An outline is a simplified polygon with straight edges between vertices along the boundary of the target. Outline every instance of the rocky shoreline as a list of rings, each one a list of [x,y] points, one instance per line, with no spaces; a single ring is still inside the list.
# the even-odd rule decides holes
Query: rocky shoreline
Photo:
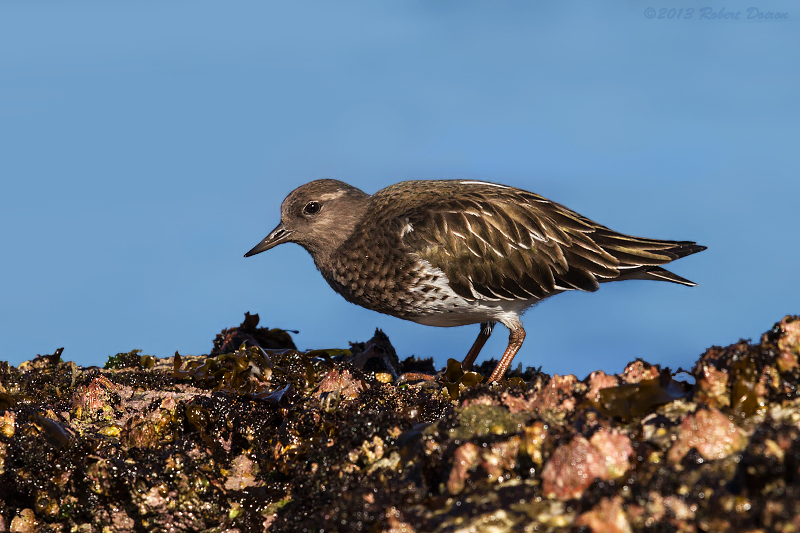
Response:
[[[248,314],[242,325],[218,334],[211,355],[160,359],[133,351],[111,357],[105,368],[83,368],[61,359],[61,350],[15,366],[0,362],[0,531],[26,532],[197,531],[234,532],[484,532],[527,531],[800,532],[800,317],[786,316],[758,341],[709,348],[690,371],[676,373],[641,360],[631,362],[619,376],[596,371],[584,380],[520,368],[499,384],[482,384],[493,362],[465,374],[453,360],[438,374],[431,360],[399,359],[386,336],[378,331],[373,339],[336,350],[297,351],[288,332],[258,327],[258,316]]]

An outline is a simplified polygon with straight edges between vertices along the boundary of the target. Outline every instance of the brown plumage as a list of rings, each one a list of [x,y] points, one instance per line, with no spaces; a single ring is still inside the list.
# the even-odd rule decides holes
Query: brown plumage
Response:
[[[281,224],[245,256],[255,255],[283,242],[296,242],[308,250],[328,283],[347,300],[373,310],[428,325],[447,326],[481,323],[481,332],[462,365],[469,369],[497,321],[510,329],[509,345],[489,380],[501,378],[526,336],[518,317],[533,304],[566,290],[596,291],[603,282],[632,279],[660,280],[693,286],[691,282],[659,266],[706,248],[693,242],[655,240],[619,234],[541,196],[523,190],[491,183],[461,180],[401,182],[370,195],[337,180],[318,180],[300,187],[288,195],[281,207]]]

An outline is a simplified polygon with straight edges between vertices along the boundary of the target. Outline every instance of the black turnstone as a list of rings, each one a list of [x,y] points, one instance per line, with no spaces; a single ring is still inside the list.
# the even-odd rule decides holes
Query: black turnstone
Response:
[[[348,301],[376,311],[426,325],[455,326],[479,323],[482,330],[461,365],[469,370],[498,321],[510,330],[509,344],[488,381],[496,381],[504,375],[526,336],[519,317],[531,306],[551,296],[569,290],[596,291],[603,282],[634,279],[668,281],[689,286],[696,284],[658,266],[707,248],[691,242],[648,239],[619,234],[535,193],[503,185],[471,180],[409,181],[389,186],[371,196],[341,181],[325,179],[308,183],[292,191],[281,204],[281,223],[244,257],[252,256],[287,241],[303,245],[330,286]]]

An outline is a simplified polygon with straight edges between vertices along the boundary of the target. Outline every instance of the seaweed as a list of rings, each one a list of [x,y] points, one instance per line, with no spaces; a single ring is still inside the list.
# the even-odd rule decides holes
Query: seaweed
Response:
[[[480,372],[464,372],[454,359],[434,378],[430,362],[412,359],[399,362],[385,333],[347,347],[301,352],[290,346],[266,347],[259,343],[253,314],[239,327],[223,331],[226,342],[243,332],[251,336],[214,355],[157,357],[134,350],[112,356],[106,368],[83,368],[63,359],[63,349],[14,366],[0,363],[0,531],[342,531],[608,531],[798,531],[800,511],[800,368],[800,318],[787,316],[755,343],[745,341],[705,351],[692,371],[696,384],[680,381],[677,374],[637,359],[618,376],[595,372],[584,380],[520,368],[499,383],[484,384]],[[425,372],[408,379],[402,372]]]

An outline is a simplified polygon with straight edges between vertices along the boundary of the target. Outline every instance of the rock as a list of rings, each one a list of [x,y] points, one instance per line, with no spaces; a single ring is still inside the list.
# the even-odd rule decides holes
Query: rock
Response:
[[[157,358],[134,351],[117,353],[106,368],[83,368],[63,359],[63,350],[35,358],[16,368],[0,361],[0,531],[270,531],[380,531],[390,533],[492,531],[580,531],[624,533],[631,531],[799,531],[800,517],[800,318],[786,316],[755,343],[744,341],[704,351],[691,371],[695,384],[668,369],[637,359],[616,376],[597,371],[580,381],[576,376],[549,376],[536,369],[518,369],[499,383],[482,383],[481,368],[465,373],[455,360],[437,374],[430,360],[398,359],[385,333],[346,349],[297,351],[288,332],[257,327],[257,316],[248,314],[243,324],[220,333],[214,355]]]
[[[735,452],[741,451],[747,445],[747,438],[746,433],[716,408],[700,409],[696,414],[685,417],[681,424],[678,438],[670,450],[668,456],[669,460],[676,463],[681,461],[692,447],[696,449],[705,460],[716,460],[723,459]]]

